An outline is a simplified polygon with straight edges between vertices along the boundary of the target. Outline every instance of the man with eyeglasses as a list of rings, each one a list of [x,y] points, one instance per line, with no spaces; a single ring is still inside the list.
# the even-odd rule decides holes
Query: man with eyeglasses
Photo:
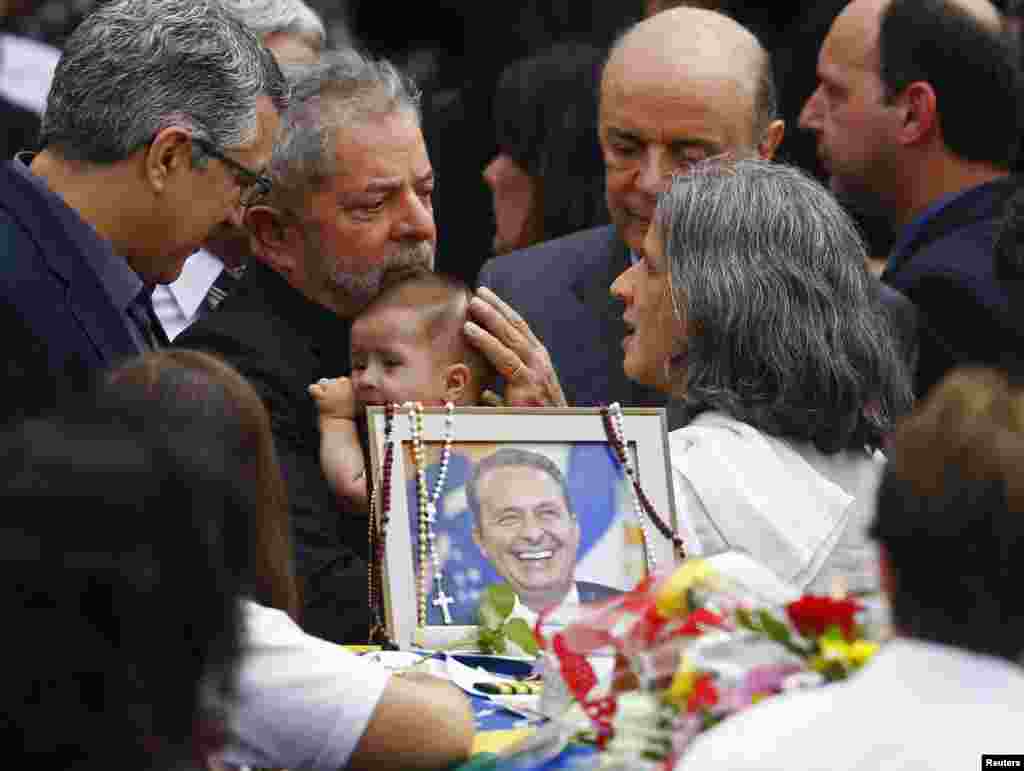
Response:
[[[288,91],[283,77],[271,54],[215,0],[112,0],[91,13],[68,40],[54,77],[42,126],[39,154],[0,164],[0,320],[10,332],[5,373],[9,413],[26,413],[50,406],[64,389],[80,390],[94,373],[154,346],[161,338],[149,301],[153,286],[175,281],[185,262],[219,227],[240,226],[245,199],[253,189],[268,185],[260,170],[267,165]]]
[[[251,254],[249,233],[242,228],[222,227],[189,260],[179,278],[170,284],[157,286],[152,297],[154,309],[164,333],[173,340],[198,319],[216,309],[237,287]],[[301,0],[222,0],[222,5],[240,22],[258,36],[281,66],[315,63],[325,43],[326,31],[323,22],[314,10]],[[253,200],[266,193],[268,179],[259,183],[264,189],[263,193],[254,190]]]

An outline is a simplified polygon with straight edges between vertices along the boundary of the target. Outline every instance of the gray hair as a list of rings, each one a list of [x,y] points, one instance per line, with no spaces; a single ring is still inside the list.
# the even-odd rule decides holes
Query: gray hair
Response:
[[[705,410],[720,410],[769,434],[813,442],[825,454],[848,448],[878,447],[896,419],[911,408],[910,377],[881,301],[878,283],[865,270],[866,249],[853,222],[826,189],[796,168],[763,160],[714,160],[695,165],[687,175],[677,177],[658,205],[654,224],[664,244],[673,303],[686,335],[681,352],[669,363],[674,382],[689,417]]]
[[[286,71],[292,86],[290,107],[283,117],[279,138],[274,148],[269,172],[275,184],[269,201],[288,209],[288,204],[301,205],[308,191],[320,187],[326,179],[336,174],[334,136],[336,131],[374,116],[389,115],[406,109],[420,122],[420,93],[416,85],[386,60],[374,60],[350,48],[323,54],[316,64],[287,66]]]
[[[467,508],[472,512],[477,529],[480,525],[481,505],[478,492],[479,483],[483,476],[489,472],[500,468],[511,467],[523,467],[537,469],[549,475],[559,487],[570,517],[575,517],[570,500],[568,485],[564,476],[556,464],[548,457],[540,453],[517,448],[505,447],[482,459],[474,466],[466,483]]]
[[[68,40],[54,76],[41,129],[42,144],[70,160],[110,163],[125,159],[167,127],[180,126],[224,149],[251,142],[258,131],[256,97],[268,95],[280,111],[287,105],[287,83],[272,56],[251,33],[225,11],[217,0],[115,0],[100,6],[84,20]]]
[[[317,13],[301,0],[220,0],[223,6],[239,21],[260,37],[276,33],[291,33],[316,38],[320,47],[325,43],[326,31],[323,22]]]

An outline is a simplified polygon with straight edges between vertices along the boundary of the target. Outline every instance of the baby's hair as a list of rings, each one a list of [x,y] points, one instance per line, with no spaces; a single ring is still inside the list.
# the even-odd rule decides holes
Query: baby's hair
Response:
[[[469,368],[480,392],[494,385],[496,373],[488,360],[466,340],[462,329],[467,317],[467,307],[474,294],[467,284],[453,277],[425,270],[400,272],[384,280],[383,289],[359,317],[367,317],[387,308],[401,308],[417,311],[423,323],[422,332],[424,339],[434,345],[439,352],[443,350],[440,346],[445,344],[450,355],[447,364],[462,362]]]

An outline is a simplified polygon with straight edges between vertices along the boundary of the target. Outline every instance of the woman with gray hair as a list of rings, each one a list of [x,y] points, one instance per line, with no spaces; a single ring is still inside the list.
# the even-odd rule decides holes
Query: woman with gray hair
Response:
[[[866,536],[874,494],[884,460],[880,448],[895,419],[909,409],[912,398],[909,376],[880,303],[878,284],[865,272],[865,248],[852,222],[827,190],[794,167],[757,160],[711,160],[676,178],[660,201],[640,260],[616,279],[611,292],[625,302],[624,320],[631,331],[623,342],[625,371],[631,378],[673,394],[680,400],[690,422],[670,435],[678,511],[693,525],[700,543],[690,545],[689,553],[741,552],[768,569],[790,590],[824,592],[840,587],[857,593],[878,590],[875,553]]]

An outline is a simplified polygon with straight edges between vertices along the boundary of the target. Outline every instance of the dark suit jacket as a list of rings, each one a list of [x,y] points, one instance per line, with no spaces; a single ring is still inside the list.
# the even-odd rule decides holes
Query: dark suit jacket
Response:
[[[65,391],[85,391],[96,374],[140,352],[120,311],[113,303],[85,255],[109,247],[66,205],[16,168],[17,161],[0,163],[0,316],[5,334],[5,403],[2,414],[6,419],[34,414],[53,406]]]
[[[40,124],[40,118],[35,113],[9,101],[0,94],[0,124],[4,129],[3,134],[0,138],[0,160],[9,160],[17,153],[23,150],[35,150],[38,143]]]
[[[1006,178],[969,190],[933,216],[907,245],[894,255],[883,279],[906,295],[920,310],[919,357],[914,390],[921,397],[952,367],[968,363],[1012,367],[1024,351],[1024,332],[1020,313],[1015,314],[1005,285],[995,277],[994,242],[1000,226],[1004,206],[1014,190],[1015,180]]]
[[[581,604],[595,603],[616,596],[623,594],[622,590],[600,584],[583,581],[576,581],[577,590]],[[449,608],[452,619],[452,625],[478,625],[478,607],[464,604],[462,605],[453,605]],[[439,607],[430,602],[428,606],[427,625],[443,625],[443,617]]]
[[[629,266],[627,248],[618,237],[614,226],[608,225],[583,231],[492,259],[485,264],[480,274],[479,283],[493,290],[519,312],[548,349],[569,404],[573,406],[594,406],[618,401],[624,406],[666,406],[667,397],[655,390],[632,382],[624,373],[622,342],[626,332],[622,319],[623,304],[610,295],[609,289],[615,278]]]
[[[258,389],[269,411],[277,450],[288,490],[296,554],[296,569],[303,592],[302,626],[310,633],[335,641],[366,642],[368,629],[366,556],[368,521],[366,515],[340,511],[323,475],[319,463],[319,435],[316,406],[307,392],[308,385],[323,377],[336,377],[349,373],[349,323],[323,307],[308,300],[271,269],[253,259],[235,291],[213,312],[206,315],[174,340],[176,346],[210,351],[229,361]]]

